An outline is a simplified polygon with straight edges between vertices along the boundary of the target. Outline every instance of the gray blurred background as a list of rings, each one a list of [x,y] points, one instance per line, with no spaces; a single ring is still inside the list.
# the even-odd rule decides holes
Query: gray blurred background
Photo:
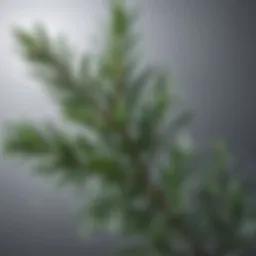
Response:
[[[226,139],[234,156],[244,164],[245,169],[241,169],[250,187],[255,187],[256,180],[253,169],[256,165],[256,149],[255,132],[256,128],[255,47],[256,43],[255,30],[256,2],[248,0],[239,1],[231,0],[141,0],[136,2],[141,9],[142,19],[140,26],[144,36],[143,45],[147,61],[170,67],[176,81],[184,96],[185,104],[197,113],[192,126],[192,136],[199,147],[209,146],[212,141],[221,137]],[[29,256],[52,255],[56,256],[75,255],[111,255],[112,245],[116,243],[109,237],[101,236],[94,240],[86,242],[80,238],[77,226],[74,218],[79,200],[70,190],[56,190],[53,182],[30,176],[26,163],[10,161],[1,153],[0,160],[0,254],[4,256],[24,255]],[[63,32],[67,34],[76,49],[89,50],[92,43],[92,36],[102,33],[101,24],[107,16],[106,0],[18,0],[1,0],[0,8],[0,131],[3,135],[5,121],[22,118],[29,118],[37,120],[44,118],[58,119],[56,108],[38,84],[27,76],[26,68],[13,50],[13,45],[10,30],[12,25],[30,26],[34,21],[42,21],[52,33]]]

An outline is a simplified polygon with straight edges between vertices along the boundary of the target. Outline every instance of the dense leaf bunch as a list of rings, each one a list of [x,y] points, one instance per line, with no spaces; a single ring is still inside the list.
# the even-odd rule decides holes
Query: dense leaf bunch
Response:
[[[82,132],[71,135],[49,123],[39,127],[30,123],[15,124],[10,127],[6,143],[6,150],[11,153],[17,153],[38,159],[38,171],[43,174],[60,176],[64,182],[85,186],[88,191],[85,210],[86,220],[92,225],[92,229],[102,227],[124,235],[141,235],[148,241],[144,247],[126,251],[126,253],[142,255],[227,255],[232,252],[236,253],[245,248],[253,233],[253,217],[249,211],[241,185],[230,176],[228,164],[222,147],[218,147],[209,167],[201,170],[195,155],[184,150],[177,142],[178,131],[190,120],[190,114],[177,107],[168,75],[155,68],[140,65],[136,48],[136,37],[133,30],[134,14],[127,11],[122,1],[111,1],[109,26],[106,31],[105,46],[98,58],[92,58],[88,53],[75,57],[64,38],[51,38],[42,25],[36,25],[33,31],[26,31],[17,27],[15,37],[20,47],[22,55],[33,70],[39,80],[48,88],[50,93],[59,104],[61,113],[66,120],[79,126]]]

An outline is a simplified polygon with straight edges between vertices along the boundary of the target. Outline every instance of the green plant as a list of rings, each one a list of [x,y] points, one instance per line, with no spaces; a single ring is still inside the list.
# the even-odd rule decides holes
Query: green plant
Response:
[[[240,183],[230,173],[230,167],[223,144],[218,144],[208,166],[201,166],[198,156],[193,152],[189,152],[183,149],[177,140],[178,132],[190,122],[191,113],[178,109],[168,75],[153,67],[143,66],[139,64],[133,25],[135,16],[127,9],[122,1],[110,1],[110,18],[104,50],[96,57],[85,54],[75,57],[65,40],[51,38],[42,25],[36,25],[33,31],[27,31],[17,27],[14,34],[23,57],[59,104],[61,113],[66,121],[76,126],[78,132],[71,134],[49,122],[39,127],[33,124],[25,122],[11,125],[6,140],[6,151],[12,154],[17,153],[29,158],[38,159],[36,169],[40,174],[57,175],[66,183],[89,188],[94,185],[93,195],[87,198],[88,203],[85,208],[85,218],[94,228],[100,227],[124,236],[142,235],[146,242],[121,252],[127,255],[167,255],[222,256],[241,252],[248,247],[255,233],[255,215],[251,212],[252,206],[246,204],[246,195]]]

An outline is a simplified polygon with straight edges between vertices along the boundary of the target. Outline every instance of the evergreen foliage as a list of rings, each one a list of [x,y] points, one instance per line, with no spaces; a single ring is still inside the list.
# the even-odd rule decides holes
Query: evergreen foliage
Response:
[[[245,203],[247,196],[239,179],[235,179],[223,144],[219,143],[213,152],[209,165],[202,167],[196,154],[184,150],[177,141],[178,132],[190,121],[191,114],[176,106],[176,100],[170,80],[165,72],[160,72],[157,68],[139,65],[136,38],[133,28],[135,17],[132,12],[127,9],[122,1],[110,1],[110,19],[107,29],[105,46],[98,58],[93,58],[87,53],[76,57],[64,39],[50,37],[42,25],[36,25],[32,32],[17,27],[13,33],[21,51],[22,56],[35,73],[37,78],[49,89],[49,93],[58,102],[62,115],[68,121],[91,133],[90,137],[87,132],[71,135],[49,123],[40,127],[27,122],[10,125],[5,147],[10,154],[20,154],[27,158],[38,158],[38,173],[61,176],[62,180],[75,186],[97,187],[85,208],[85,219],[93,228],[100,227],[123,236],[142,235],[147,243],[119,252],[125,255],[141,255],[162,256],[169,255],[220,256],[237,255],[244,252],[255,237],[255,215],[252,211],[252,206]]]

